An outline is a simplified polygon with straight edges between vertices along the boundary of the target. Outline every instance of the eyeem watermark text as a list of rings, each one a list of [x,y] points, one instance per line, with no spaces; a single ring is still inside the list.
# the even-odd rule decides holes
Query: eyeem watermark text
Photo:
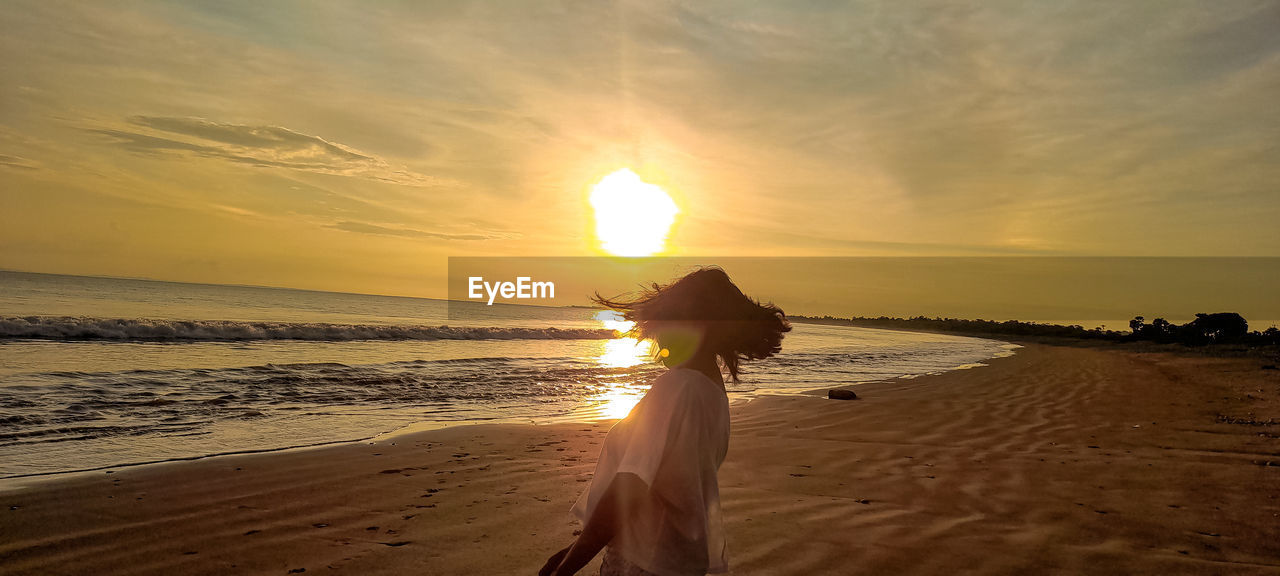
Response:
[[[555,287],[553,282],[534,282],[531,277],[520,276],[516,278],[515,282],[486,282],[482,276],[468,276],[468,299],[483,299],[487,296],[487,304],[491,306],[499,295],[504,299],[553,299],[555,295]]]

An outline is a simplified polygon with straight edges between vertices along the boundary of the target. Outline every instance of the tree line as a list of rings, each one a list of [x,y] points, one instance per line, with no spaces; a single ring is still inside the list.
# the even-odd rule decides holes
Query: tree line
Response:
[[[1137,316],[1129,322],[1130,331],[1105,330],[1101,326],[1087,329],[1080,325],[1063,325],[1012,320],[1004,321],[919,316],[908,318],[882,316],[841,318],[830,316],[791,316],[795,320],[805,322],[836,323],[875,328],[902,329],[1011,336],[1057,337],[1122,342],[1146,341],[1201,346],[1215,344],[1240,344],[1248,346],[1280,345],[1280,330],[1273,326],[1261,331],[1250,331],[1247,322],[1240,314],[1232,312],[1197,313],[1194,320],[1181,325],[1157,318],[1148,323],[1143,316]]]

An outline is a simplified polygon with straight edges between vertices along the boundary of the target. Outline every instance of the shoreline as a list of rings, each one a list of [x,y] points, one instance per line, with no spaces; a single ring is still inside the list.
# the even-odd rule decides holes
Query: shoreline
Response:
[[[45,483],[97,472],[118,470],[252,454],[268,454],[389,440],[405,435],[455,427],[494,424],[531,424],[535,425],[591,423],[617,420],[595,407],[580,407],[565,413],[533,417],[501,417],[452,420],[420,420],[387,430],[377,431],[359,437],[277,447],[236,449],[221,452],[183,455],[151,460],[129,461],[68,470],[46,471],[0,476],[0,495],[12,492],[38,487]],[[917,378],[984,366],[992,360],[1014,353],[1020,345],[1006,340],[961,336],[1000,342],[1014,347],[975,363],[952,367],[942,372],[914,375],[903,375],[885,379],[832,386],[839,388],[849,388],[907,378]],[[741,392],[730,392],[730,404],[747,403],[760,396],[771,395],[825,395],[831,387],[809,389],[767,388]]]
[[[1280,375],[1249,360],[1027,344],[1014,355],[990,360],[987,368],[857,385],[860,400],[835,401],[799,394],[763,395],[731,408],[733,435],[720,480],[733,574],[787,574],[862,572],[952,573],[960,568],[979,573],[1050,572],[1089,573],[1184,572],[1280,574]],[[577,526],[568,510],[588,481],[609,422],[466,425],[346,445],[168,463],[60,479],[18,492],[0,493],[1,575],[36,572],[128,574],[262,572],[495,574],[535,572],[547,555],[569,543]]]

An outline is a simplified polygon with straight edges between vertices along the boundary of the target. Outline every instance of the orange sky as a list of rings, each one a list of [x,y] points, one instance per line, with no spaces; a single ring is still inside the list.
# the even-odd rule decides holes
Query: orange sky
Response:
[[[931,255],[1077,255],[1280,256],[1280,164],[1274,159],[1280,136],[1280,5],[1274,2],[1018,3],[860,3],[848,6],[693,3],[475,3],[452,5],[256,2],[8,2],[0,21],[0,269],[430,296],[441,296],[447,256],[572,256],[598,253],[587,197],[592,183],[623,166],[669,191],[681,214],[667,246],[673,254],[744,256]]]

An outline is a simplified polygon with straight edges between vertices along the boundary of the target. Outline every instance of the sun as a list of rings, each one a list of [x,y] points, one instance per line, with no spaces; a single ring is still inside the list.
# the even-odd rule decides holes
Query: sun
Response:
[[[672,198],[659,186],[645,182],[631,170],[623,168],[606,176],[594,186],[590,195],[590,202],[594,210],[596,225],[596,233],[605,251],[620,256],[649,256],[662,251],[669,231],[679,210]]]

